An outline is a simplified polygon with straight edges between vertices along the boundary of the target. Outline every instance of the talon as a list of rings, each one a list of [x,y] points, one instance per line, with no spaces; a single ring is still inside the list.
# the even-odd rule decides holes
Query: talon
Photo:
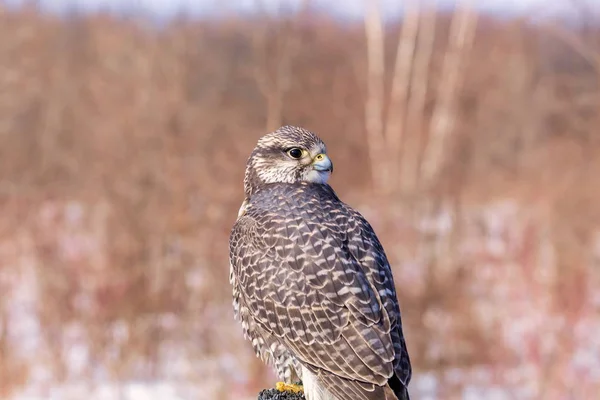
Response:
[[[275,388],[279,391],[283,392],[302,393],[303,391],[303,385],[289,384],[282,382],[277,382],[275,386]]]

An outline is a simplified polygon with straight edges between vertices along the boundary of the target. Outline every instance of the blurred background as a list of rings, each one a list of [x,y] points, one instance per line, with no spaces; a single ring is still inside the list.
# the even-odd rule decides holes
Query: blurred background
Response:
[[[61,399],[255,399],[259,390],[274,386],[275,376],[255,358],[232,314],[227,239],[243,197],[244,163],[259,136],[284,124],[300,125],[318,133],[326,142],[336,167],[331,183],[343,200],[360,210],[374,226],[393,265],[414,372],[411,390],[413,399],[592,399],[600,392],[600,9],[596,0],[519,1],[395,1],[253,0],[191,1],[111,0],[0,0],[0,398],[14,400]]]

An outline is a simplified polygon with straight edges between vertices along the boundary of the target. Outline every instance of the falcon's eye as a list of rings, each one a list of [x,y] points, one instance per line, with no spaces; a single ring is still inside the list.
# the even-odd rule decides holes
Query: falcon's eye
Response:
[[[299,159],[302,157],[303,153],[301,149],[299,148],[292,148],[288,150],[287,149],[287,153],[291,158],[295,159]]]

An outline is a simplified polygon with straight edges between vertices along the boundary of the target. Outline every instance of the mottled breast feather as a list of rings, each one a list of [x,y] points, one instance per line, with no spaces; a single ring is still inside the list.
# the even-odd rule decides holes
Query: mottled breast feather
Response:
[[[402,333],[401,320],[391,269],[382,246],[370,225],[358,212],[341,202],[329,185],[301,182],[294,184],[267,184],[251,195],[243,214],[234,225],[230,240],[230,258],[234,289],[241,307],[247,308],[246,323],[255,324],[286,347],[307,368],[314,372],[329,390],[340,398],[374,399],[394,374],[407,387],[411,376],[410,363]]]

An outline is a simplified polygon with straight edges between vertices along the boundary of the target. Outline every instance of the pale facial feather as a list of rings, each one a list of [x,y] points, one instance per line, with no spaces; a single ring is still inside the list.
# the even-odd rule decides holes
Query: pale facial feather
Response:
[[[253,165],[260,180],[264,183],[293,183],[303,181],[322,184],[326,184],[332,172],[328,171],[318,171],[310,167],[316,155],[327,152],[325,146],[318,144],[311,147],[305,156],[297,160],[291,158],[281,151],[281,156],[276,156],[269,152],[269,157],[257,157],[254,161]],[[293,145],[283,147],[283,148],[296,147]]]
[[[315,169],[315,165],[323,165],[323,161],[315,162],[316,155],[326,154],[326,147],[322,140],[313,133],[302,128],[290,126],[284,126],[275,131],[260,138],[248,161],[244,182],[245,193],[247,198],[258,188],[263,184],[276,183],[285,183],[308,182],[326,184],[331,174],[331,171]],[[293,148],[300,148],[304,153],[300,159],[294,159],[287,152]]]

